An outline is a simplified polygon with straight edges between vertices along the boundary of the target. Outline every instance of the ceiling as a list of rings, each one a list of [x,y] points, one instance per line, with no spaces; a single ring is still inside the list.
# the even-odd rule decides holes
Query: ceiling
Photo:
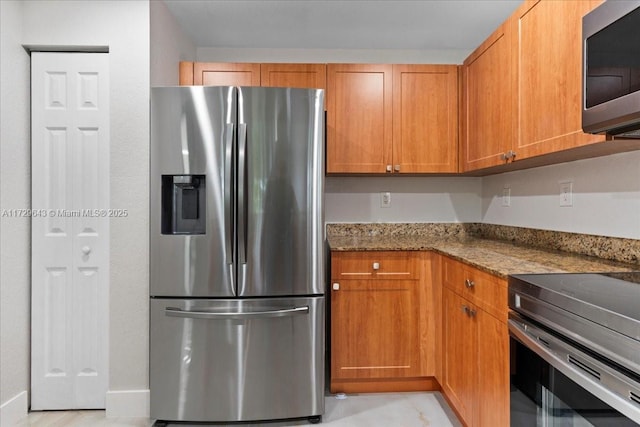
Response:
[[[520,0],[329,0],[164,0],[170,11],[197,47],[242,48],[366,49],[471,50],[478,46],[495,28],[509,16],[521,2]]]

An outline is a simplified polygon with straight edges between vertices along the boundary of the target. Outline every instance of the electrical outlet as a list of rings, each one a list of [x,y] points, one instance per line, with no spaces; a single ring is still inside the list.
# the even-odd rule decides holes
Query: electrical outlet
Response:
[[[572,181],[565,181],[560,183],[560,207],[570,207],[573,205],[572,196]]]
[[[502,206],[505,207],[509,207],[510,205],[510,187],[506,185],[503,187],[502,198]]]
[[[389,208],[391,205],[391,193],[389,192],[381,192],[380,195],[380,204],[381,208]]]

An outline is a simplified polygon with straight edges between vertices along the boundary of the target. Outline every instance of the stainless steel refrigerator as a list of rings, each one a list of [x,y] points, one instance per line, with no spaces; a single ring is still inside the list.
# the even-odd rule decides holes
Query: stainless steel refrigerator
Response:
[[[323,90],[308,89],[243,87],[159,87],[151,89],[150,238],[150,417],[170,421],[242,421],[307,417],[316,422],[324,411],[324,272],[323,205],[324,133]]]

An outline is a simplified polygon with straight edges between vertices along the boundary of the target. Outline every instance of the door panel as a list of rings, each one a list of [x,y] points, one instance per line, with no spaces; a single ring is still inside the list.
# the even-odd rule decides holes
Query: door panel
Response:
[[[321,90],[265,88],[239,88],[238,187],[238,296],[303,295],[324,293],[323,228],[322,208],[323,192],[323,96]]]
[[[458,77],[457,66],[445,65],[393,65],[393,131],[393,164],[400,166],[399,173],[444,172],[458,172]]]
[[[233,138],[235,130],[235,89],[230,87],[199,87],[177,87],[153,88],[151,94],[150,233],[150,294],[156,296],[190,297],[222,297],[235,295],[233,276],[233,229],[232,214],[233,198]],[[175,206],[180,206],[176,199],[167,202],[173,192],[171,179],[167,180],[162,177],[197,175],[204,180],[205,213],[204,234],[172,234],[171,230],[163,234],[163,216],[172,212]]]
[[[60,409],[104,408],[107,387],[109,246],[109,121],[108,54],[32,53],[32,337],[31,409]]]
[[[254,63],[213,63],[195,62],[193,65],[193,85],[216,86],[260,86],[260,64]]]
[[[476,323],[464,311],[464,306],[472,307],[468,302],[445,287],[443,291],[444,353],[444,378],[443,389],[466,424],[471,425],[473,420],[474,392],[476,388],[477,369],[476,350]]]
[[[392,66],[380,64],[327,64],[327,173],[387,173],[387,166],[392,164]]]
[[[324,409],[324,297],[300,298],[245,300],[185,300],[151,299],[150,364],[151,418],[180,421],[241,421],[301,417],[321,414]],[[276,316],[244,318],[240,313],[294,309],[304,310]],[[223,313],[236,313],[231,319],[209,318]],[[179,313],[180,317],[175,316],[177,309],[203,313],[197,314]]]
[[[332,342],[331,379],[382,378],[415,377],[421,375],[420,352],[419,306],[417,302],[419,281],[415,280],[340,280],[339,290],[332,292],[331,311]]]

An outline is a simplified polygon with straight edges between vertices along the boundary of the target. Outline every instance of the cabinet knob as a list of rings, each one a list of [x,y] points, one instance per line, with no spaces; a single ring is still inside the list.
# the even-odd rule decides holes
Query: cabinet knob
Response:
[[[516,157],[516,153],[512,150],[510,150],[506,152],[501,154],[500,156],[502,160],[507,161],[510,159],[514,159]]]
[[[470,317],[475,317],[477,313],[477,311],[476,310],[471,308],[466,305],[462,304],[464,305],[461,305],[461,311],[465,313]]]
[[[332,288],[334,291],[338,291],[340,288],[339,282],[338,284],[337,282],[332,284]]]
[[[387,166],[386,164],[386,171],[387,173],[391,173],[392,171],[392,165],[388,164]]]
[[[380,266],[379,262],[374,262],[372,266],[373,270],[379,270]]]
[[[394,166],[395,173],[396,172],[400,172],[400,165],[398,164]]]
[[[83,246],[82,249],[81,249],[84,255],[88,255],[90,254],[92,249],[88,246]]]
[[[467,288],[471,288],[475,286],[475,282],[469,279],[465,279],[465,285]]]

